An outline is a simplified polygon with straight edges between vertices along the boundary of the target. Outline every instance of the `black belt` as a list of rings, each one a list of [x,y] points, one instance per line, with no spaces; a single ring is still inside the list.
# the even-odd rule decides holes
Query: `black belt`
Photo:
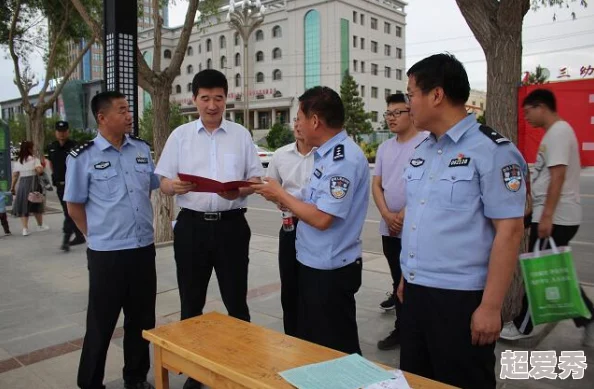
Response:
[[[245,208],[241,208],[232,210],[216,212],[201,212],[186,208],[182,208],[181,212],[191,216],[193,218],[203,221],[213,221],[232,220],[237,219],[241,217],[246,213],[247,209]]]

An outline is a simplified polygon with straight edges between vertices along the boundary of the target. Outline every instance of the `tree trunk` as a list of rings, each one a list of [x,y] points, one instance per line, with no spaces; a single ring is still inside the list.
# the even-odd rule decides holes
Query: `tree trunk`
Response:
[[[162,85],[154,85],[154,93],[152,97],[153,117],[153,143],[155,154],[155,161],[159,159],[171,130],[169,126],[170,105],[169,96],[170,87]],[[173,197],[164,195],[158,190],[153,193],[155,233],[155,241],[158,243],[169,241],[173,239],[173,235],[171,225],[174,215],[174,210]]]
[[[31,130],[31,138],[30,138],[34,145],[34,154],[41,158],[43,155],[45,138],[44,117],[44,112],[41,112],[38,107],[34,107],[28,114],[28,125]]]

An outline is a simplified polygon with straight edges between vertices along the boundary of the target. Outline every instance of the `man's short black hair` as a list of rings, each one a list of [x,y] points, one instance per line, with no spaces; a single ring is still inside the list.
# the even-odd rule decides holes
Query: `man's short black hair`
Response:
[[[345,119],[345,110],[340,96],[332,89],[328,87],[317,86],[307,90],[299,97],[300,107],[304,114],[308,117],[310,117],[315,114],[324,121],[327,126],[334,129],[341,128],[343,127]]]
[[[403,93],[395,93],[397,94],[392,94],[386,97],[386,101],[387,105],[397,103],[406,103],[405,97]]]
[[[443,53],[433,55],[422,60],[413,65],[408,71],[407,76],[415,78],[416,84],[425,95],[436,87],[441,87],[449,100],[456,105],[464,105],[469,98],[470,88],[468,77],[463,64],[450,54]]]
[[[192,88],[193,96],[196,97],[200,88],[210,89],[217,88],[223,88],[226,98],[228,91],[228,82],[226,76],[221,72],[217,70],[213,69],[206,69],[197,73],[194,77],[192,83]]]
[[[91,109],[94,117],[97,122],[98,120],[98,115],[100,111],[110,108],[112,104],[113,100],[121,99],[125,99],[127,97],[123,93],[116,91],[107,91],[96,94],[92,99],[91,102]]]
[[[556,100],[555,96],[551,90],[545,89],[535,89],[524,98],[522,105],[523,107],[528,106],[534,106],[543,105],[553,112],[556,112]]]

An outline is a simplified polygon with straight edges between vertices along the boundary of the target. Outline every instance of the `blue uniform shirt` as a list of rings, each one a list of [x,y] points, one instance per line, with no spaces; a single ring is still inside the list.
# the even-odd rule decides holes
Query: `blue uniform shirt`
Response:
[[[369,198],[369,170],[368,163],[360,147],[348,137],[346,131],[342,131],[329,140],[316,150],[314,157],[314,165],[307,192],[306,202],[313,204],[320,210],[335,217],[329,229],[321,231],[303,222],[297,225],[296,251],[298,261],[311,268],[326,270],[340,268],[350,264],[362,256],[362,243],[360,237],[367,210]]]
[[[408,282],[429,287],[460,290],[482,290],[485,286],[490,254],[495,234],[492,219],[501,219],[523,217],[526,193],[525,177],[526,163],[516,147],[506,139],[486,127],[484,134],[474,116],[470,115],[454,126],[438,140],[432,135],[424,142],[418,146],[404,174],[406,182],[406,209],[402,240],[401,265],[403,274]]]
[[[99,133],[91,145],[72,150],[68,157],[64,201],[85,204],[87,220],[88,245],[90,249],[98,251],[110,251],[144,247],[154,242],[152,205],[150,199],[150,191],[159,187],[159,180],[154,174],[154,164],[151,157],[149,146],[143,141],[126,137],[119,151],[104,138]]]

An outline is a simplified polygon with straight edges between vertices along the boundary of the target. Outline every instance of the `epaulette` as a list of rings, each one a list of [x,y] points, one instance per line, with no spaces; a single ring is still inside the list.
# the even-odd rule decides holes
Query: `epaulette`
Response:
[[[334,161],[344,159],[345,157],[344,149],[344,145],[342,144],[338,144],[340,145],[335,146],[333,153],[333,159]]]
[[[70,150],[69,153],[72,157],[76,158],[77,157],[81,154],[87,149],[95,143],[92,140]]]
[[[496,131],[489,127],[485,125],[481,125],[479,130],[496,144],[499,145],[505,144],[510,142],[510,140],[500,134]]]
[[[149,146],[150,147],[152,147],[152,145],[148,142],[146,140],[142,139],[141,138],[137,136],[132,134],[128,134],[129,138],[135,140],[143,142]]]

